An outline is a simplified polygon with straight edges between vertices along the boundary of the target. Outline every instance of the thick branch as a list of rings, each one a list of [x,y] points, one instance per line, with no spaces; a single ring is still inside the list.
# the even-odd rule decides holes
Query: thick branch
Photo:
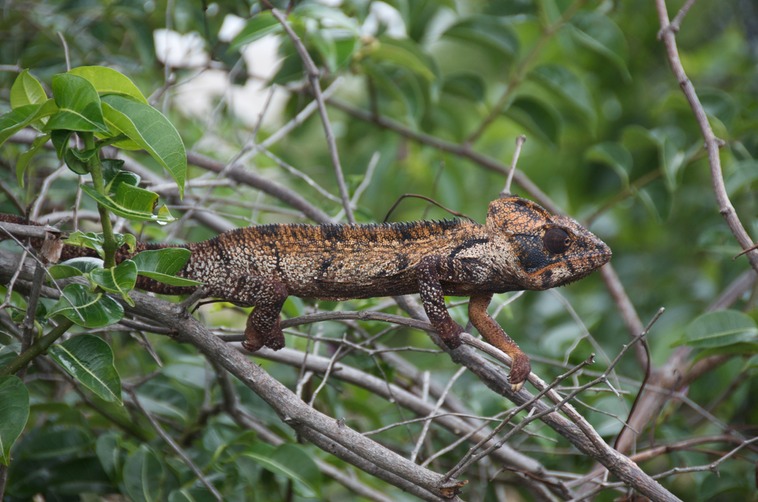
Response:
[[[318,445],[329,451],[347,450],[380,469],[388,482],[398,477],[439,497],[446,497],[455,492],[459,484],[453,480],[445,482],[442,476],[419,466],[370,440],[346,426],[308,406],[287,388],[230,346],[211,334],[196,320],[179,311],[176,305],[134,291],[135,307],[128,310],[175,329],[179,340],[193,344],[211,360],[231,373],[265,400],[277,413],[283,421],[304,436],[315,438],[322,436],[329,439]],[[449,353],[453,360],[465,365],[489,387],[519,405],[525,405],[535,413],[544,414],[540,419],[566,438],[579,450],[597,460],[627,484],[642,493],[656,500],[678,500],[630,460],[608,446],[583,418],[572,412],[574,423],[543,402],[534,402],[532,395],[525,391],[514,394],[503,372],[473,349],[465,346]],[[0,250],[0,276],[12,274],[16,266],[11,253]],[[327,446],[331,443],[338,445],[333,448]]]

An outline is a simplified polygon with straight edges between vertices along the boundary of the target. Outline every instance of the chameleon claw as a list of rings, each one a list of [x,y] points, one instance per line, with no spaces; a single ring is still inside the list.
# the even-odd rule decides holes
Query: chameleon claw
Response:
[[[262,348],[265,345],[259,341],[254,339],[248,339],[247,334],[246,335],[246,339],[242,341],[241,346],[246,350],[250,352],[255,352]]]
[[[278,317],[276,318],[273,327],[261,331],[260,327],[256,327],[255,310],[248,318],[244,335],[244,339],[242,343],[243,348],[251,352],[259,350],[265,346],[275,351],[285,347],[285,340],[280,325]]]
[[[284,337],[280,329],[273,331],[266,339],[265,345],[271,349],[276,351],[281,349],[285,346],[285,342]]]
[[[526,382],[531,372],[531,367],[529,359],[524,353],[519,351],[520,352],[512,355],[512,364],[509,376],[509,380],[511,384],[511,389],[515,392],[519,392]]]
[[[245,330],[245,338],[241,344],[244,349],[251,352],[256,352],[265,346],[275,351],[285,347],[285,341],[281,330],[272,332],[267,336],[262,336],[257,332],[253,330]]]

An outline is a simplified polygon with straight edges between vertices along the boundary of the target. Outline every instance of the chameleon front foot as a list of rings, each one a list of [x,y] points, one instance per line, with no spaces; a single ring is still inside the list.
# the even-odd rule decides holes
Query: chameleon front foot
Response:
[[[527,355],[519,350],[519,352],[510,354],[512,358],[512,364],[509,376],[509,381],[514,392],[519,392],[525,383],[531,371],[530,361]]]
[[[513,339],[509,336],[505,332],[495,320],[491,318],[487,312],[487,308],[492,298],[492,294],[478,294],[472,296],[469,303],[469,319],[488,343],[498,348],[511,357],[512,361],[509,381],[514,392],[520,391],[527,379],[531,371],[530,358],[521,350]]]

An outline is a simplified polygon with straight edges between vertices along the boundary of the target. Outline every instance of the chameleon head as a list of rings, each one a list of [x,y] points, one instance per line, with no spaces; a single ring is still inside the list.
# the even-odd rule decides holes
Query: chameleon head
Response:
[[[611,259],[611,250],[605,243],[573,219],[565,216],[553,215],[534,202],[511,195],[493,201],[489,207],[486,225],[490,235],[501,235],[506,237],[510,256],[516,257],[509,272],[517,274],[519,284],[523,289],[542,290],[564,285],[582,278],[599,268]]]

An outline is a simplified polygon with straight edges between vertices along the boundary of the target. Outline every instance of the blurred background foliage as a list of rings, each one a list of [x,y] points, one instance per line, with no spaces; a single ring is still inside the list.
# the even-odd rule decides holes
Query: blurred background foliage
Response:
[[[407,0],[367,1],[298,2],[289,19],[320,68],[322,88],[330,88],[330,119],[351,193],[366,179],[368,165],[376,166],[355,211],[359,221],[381,221],[401,193],[420,193],[483,222],[487,204],[503,189],[505,175],[471,159],[471,151],[499,169],[509,165],[517,135],[528,136],[517,165],[560,210],[590,225],[614,250],[613,265],[644,323],[662,306],[667,309],[648,337],[654,365],[664,364],[689,326],[748,266],[717,209],[700,131],[666,61],[653,2],[523,0],[504,2]],[[175,124],[189,149],[226,163],[241,153],[245,168],[291,188],[332,216],[341,217],[335,178],[320,120],[315,113],[264,151],[254,149],[312,102],[295,48],[257,2],[74,0],[47,2],[6,0],[0,19],[0,111],[7,111],[9,89],[19,69],[28,68],[45,83],[68,66],[106,65],[127,74]],[[19,501],[40,491],[50,500],[65,500],[79,493],[121,493],[139,500],[133,475],[149,465],[158,500],[181,488],[201,499],[208,496],[134,409],[105,409],[91,397],[42,378],[33,383],[33,414],[12,463],[6,499]],[[751,1],[700,0],[687,15],[677,38],[682,61],[724,146],[721,153],[725,180],[734,206],[751,235],[758,235],[758,7]],[[221,391],[208,383],[213,371],[191,349],[157,337],[149,338],[161,364],[131,338],[112,336],[119,372],[200,463],[225,476],[215,483],[231,499],[250,491],[307,496],[283,473],[263,469],[274,453],[253,441],[225,415],[209,412]],[[596,371],[602,370],[630,337],[598,273],[559,292],[527,293],[501,311],[499,320],[536,362],[535,371],[547,380],[597,351]],[[697,406],[673,402],[638,442],[638,450],[654,444],[735,431],[750,437],[758,420],[754,343],[693,384],[687,394]],[[216,175],[195,166],[190,190],[205,206],[236,224],[305,220],[282,202],[241,184],[211,185]],[[755,492],[754,455],[748,448],[720,466],[721,477],[707,471],[669,477],[661,481],[684,500],[751,498]],[[318,408],[364,431],[403,419],[403,411],[369,393],[332,380],[316,401]],[[583,394],[580,410],[609,441],[618,431],[644,372],[629,353],[616,372],[626,399],[601,391]],[[0,153],[1,212],[18,212],[11,199],[28,206],[58,163],[53,153],[35,159],[34,174],[23,189],[15,183],[14,163],[25,144],[6,144]],[[592,462],[570,451],[555,433],[536,425],[512,444],[556,471],[585,474]],[[156,53],[156,29],[194,35],[200,63],[180,62],[168,70]],[[343,497],[345,489],[319,474],[306,458],[329,456],[307,445],[291,446],[309,452],[276,451],[285,462],[297,462],[319,498]],[[40,214],[94,206],[75,200],[76,178],[62,173],[45,194]],[[466,374],[453,389],[474,413],[495,414],[504,402]],[[706,450],[675,452],[642,465],[649,472],[711,462],[730,449],[729,443]],[[153,238],[197,240],[214,233],[184,220],[166,229],[132,227]],[[296,439],[250,392],[237,385],[242,404],[289,443]],[[442,382],[457,369],[445,356],[407,353],[404,357]],[[391,214],[391,220],[449,217],[443,211],[411,198]],[[356,354],[345,361],[384,378],[393,378],[392,364]],[[418,429],[413,426],[385,433],[380,439],[402,451]],[[408,336],[383,337],[384,344],[430,347],[423,333],[403,330]],[[239,48],[268,39],[277,35],[273,57],[255,53],[243,59]],[[203,314],[220,325],[233,325],[245,317],[212,307]],[[296,386],[298,370],[264,362],[265,367],[287,385]],[[237,37],[220,34],[229,15],[251,20]],[[747,292],[732,307],[758,319],[753,292]],[[468,497],[495,500],[494,488],[473,482]],[[310,310],[310,303],[290,299],[284,312],[291,317]],[[331,323],[313,328],[319,335],[341,337],[345,326]],[[466,450],[460,447],[431,466],[441,470]],[[457,148],[463,155],[414,138],[416,133]],[[433,453],[450,439],[440,432],[428,447]],[[211,89],[202,86],[211,73],[225,85]],[[344,308],[374,308],[380,301],[353,302]],[[185,207],[167,190],[166,197],[179,215]],[[375,335],[387,326],[367,323],[361,329]],[[289,337],[289,345],[305,349],[305,341]],[[374,117],[392,121],[392,128],[374,122]],[[456,318],[465,321],[465,307],[457,307]],[[682,2],[669,2],[671,17]],[[565,305],[571,305],[582,324],[570,315]],[[255,97],[237,91],[259,88]],[[535,197],[515,185],[516,193]]]

